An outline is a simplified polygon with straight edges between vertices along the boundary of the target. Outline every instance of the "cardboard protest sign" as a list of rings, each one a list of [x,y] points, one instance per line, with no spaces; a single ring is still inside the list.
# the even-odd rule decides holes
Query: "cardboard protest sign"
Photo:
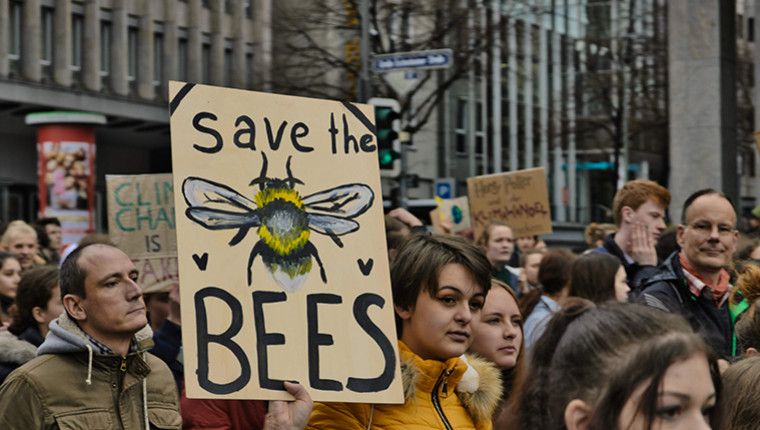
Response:
[[[464,196],[451,199],[443,199],[436,196],[436,200],[441,220],[445,222],[451,232],[457,233],[472,227],[471,221],[468,197]]]
[[[543,168],[535,168],[519,171],[468,178],[467,182],[471,213],[475,237],[478,238],[489,223],[493,221],[502,221],[507,223],[512,229],[515,238],[550,233],[552,232],[551,218],[545,172]]]
[[[433,232],[436,234],[448,234],[442,223],[440,212],[437,207],[429,212],[430,221],[433,228]]]
[[[109,239],[132,258],[140,273],[138,283],[145,293],[169,292],[178,281],[178,275],[176,255],[176,243],[173,182],[171,174],[154,174],[150,175],[106,175],[106,181],[109,224]]]
[[[384,227],[373,110],[370,106],[190,84],[170,82],[172,148],[181,293],[183,344],[187,396],[195,398],[289,399],[281,381],[294,379],[302,383],[316,401],[403,403]]]

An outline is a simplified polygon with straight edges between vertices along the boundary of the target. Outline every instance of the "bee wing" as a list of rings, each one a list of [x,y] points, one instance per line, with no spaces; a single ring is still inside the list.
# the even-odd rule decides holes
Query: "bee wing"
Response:
[[[362,214],[371,207],[374,199],[374,194],[371,188],[364,184],[355,183],[342,185],[334,188],[312,194],[303,198],[304,204],[310,212],[321,212],[326,215],[330,215],[334,218],[350,219],[358,216]]]
[[[186,213],[189,218],[209,229],[225,229],[258,226],[260,222],[257,212],[257,207],[254,202],[228,186],[204,179],[195,177],[189,177],[184,180],[182,192],[188,206]]]
[[[337,216],[308,213],[309,227],[316,232],[322,234],[327,235],[332,237],[344,235],[356,231],[359,227],[359,223],[350,219],[338,218]]]

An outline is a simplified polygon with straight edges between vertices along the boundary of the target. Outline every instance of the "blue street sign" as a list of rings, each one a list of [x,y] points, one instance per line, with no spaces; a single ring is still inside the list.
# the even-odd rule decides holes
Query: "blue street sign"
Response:
[[[373,59],[373,70],[377,73],[408,69],[424,70],[431,69],[441,69],[450,68],[453,62],[453,51],[447,48],[441,49],[421,51],[405,52],[375,55]]]
[[[454,197],[454,178],[441,178],[434,181],[434,185],[435,195],[443,199],[450,199]]]

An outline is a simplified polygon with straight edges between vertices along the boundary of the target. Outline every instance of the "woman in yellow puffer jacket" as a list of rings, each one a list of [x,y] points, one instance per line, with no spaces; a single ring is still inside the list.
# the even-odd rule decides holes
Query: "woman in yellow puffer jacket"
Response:
[[[481,359],[464,355],[472,342],[475,325],[480,323],[479,315],[491,284],[491,265],[478,247],[462,240],[446,236],[428,236],[418,235],[409,239],[398,252],[392,263],[391,274],[405,404],[315,403],[307,429],[403,429],[407,430],[428,429],[467,429],[488,430],[492,429],[491,418],[501,395],[499,372],[494,365]]]

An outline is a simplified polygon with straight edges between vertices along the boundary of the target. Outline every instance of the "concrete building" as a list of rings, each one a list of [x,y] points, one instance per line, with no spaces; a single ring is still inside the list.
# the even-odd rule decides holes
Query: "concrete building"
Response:
[[[483,61],[488,67],[475,72],[451,92],[446,113],[450,119],[447,131],[452,158],[443,162],[441,176],[452,176],[462,179],[468,176],[544,166],[547,172],[553,216],[558,223],[582,224],[607,219],[614,194],[620,183],[632,178],[651,178],[667,184],[667,89],[665,0],[633,2],[614,0],[587,1],[543,0],[503,2],[489,0],[477,3],[475,16],[491,30]],[[473,97],[476,101],[474,112],[469,110]],[[469,123],[477,124],[470,134]]]
[[[105,229],[104,174],[162,173],[171,171],[167,84],[169,79],[248,89],[267,90],[271,65],[271,0],[0,0],[0,169],[0,220],[35,219],[37,211],[37,157],[35,128],[23,124],[28,113],[50,111],[86,111],[106,115],[107,125],[97,128],[96,197],[100,229]]]

